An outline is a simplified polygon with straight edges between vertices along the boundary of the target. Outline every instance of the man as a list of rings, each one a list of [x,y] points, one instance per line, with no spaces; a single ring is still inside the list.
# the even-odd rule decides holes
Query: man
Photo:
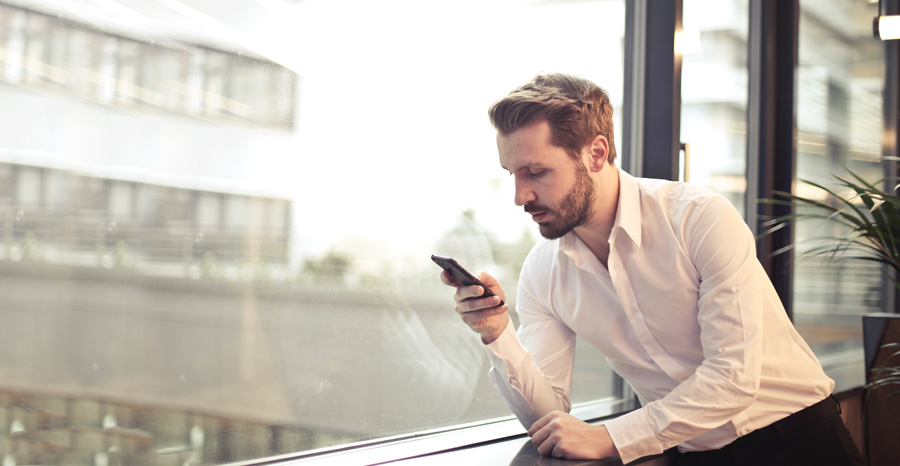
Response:
[[[676,182],[634,178],[614,166],[612,107],[605,92],[588,80],[566,75],[540,75],[493,105],[489,113],[497,134],[500,163],[515,179],[515,203],[531,215],[548,241],[538,242],[525,261],[520,278],[517,308],[521,323],[517,333],[512,327],[502,287],[486,272],[478,277],[500,297],[484,297],[480,286],[461,286],[444,271],[442,282],[455,287],[456,310],[485,343],[492,365],[491,380],[529,433],[541,454],[573,459],[595,459],[617,456],[625,463],[675,447],[683,453],[676,460],[691,464],[862,464],[861,458],[841,420],[835,400],[830,396],[834,386],[793,326],[755,255],[755,240],[736,210],[722,197],[706,189]],[[633,387],[643,407],[597,426],[568,415],[576,333],[606,356],[611,367]]]

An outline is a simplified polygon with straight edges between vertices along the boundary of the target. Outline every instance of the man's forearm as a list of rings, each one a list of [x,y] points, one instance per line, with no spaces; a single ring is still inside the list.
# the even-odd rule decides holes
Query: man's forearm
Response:
[[[528,352],[523,348],[510,324],[496,340],[485,346],[492,365],[490,376],[492,383],[526,429],[543,416],[554,411],[568,412],[570,405],[566,396],[556,389],[537,367]]]

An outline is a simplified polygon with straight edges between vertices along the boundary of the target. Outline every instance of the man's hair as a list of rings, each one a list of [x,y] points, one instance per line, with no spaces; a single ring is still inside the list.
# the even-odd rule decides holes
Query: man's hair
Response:
[[[517,88],[491,106],[489,116],[494,127],[502,135],[507,135],[525,126],[542,119],[548,121],[551,131],[551,143],[566,150],[572,157],[579,160],[582,149],[597,135],[605,136],[609,144],[608,162],[613,163],[616,153],[613,138],[613,108],[608,95],[603,89],[585,78],[558,73],[538,75],[529,82]]]

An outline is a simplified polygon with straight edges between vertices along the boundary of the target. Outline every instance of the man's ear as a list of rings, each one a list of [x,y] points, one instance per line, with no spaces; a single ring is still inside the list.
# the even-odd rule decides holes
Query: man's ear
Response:
[[[608,164],[609,148],[609,144],[607,138],[602,135],[596,135],[590,142],[588,147],[590,154],[590,166],[592,171],[598,172]]]

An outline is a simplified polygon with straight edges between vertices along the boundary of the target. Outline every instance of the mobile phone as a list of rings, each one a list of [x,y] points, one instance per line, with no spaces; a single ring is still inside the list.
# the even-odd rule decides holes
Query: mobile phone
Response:
[[[437,265],[446,270],[461,284],[465,286],[477,285],[482,287],[485,291],[482,297],[497,296],[489,288],[464,268],[453,258],[437,255],[432,255],[431,258]],[[502,298],[499,305],[504,305]]]

